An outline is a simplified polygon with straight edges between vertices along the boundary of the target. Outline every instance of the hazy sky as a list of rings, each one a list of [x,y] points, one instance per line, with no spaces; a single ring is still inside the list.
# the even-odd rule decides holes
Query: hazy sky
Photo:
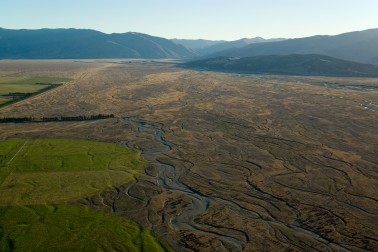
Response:
[[[320,34],[327,34],[332,35],[350,31],[363,30],[371,28],[378,28],[378,0],[0,0],[0,27],[12,29],[63,28],[86,28],[93,29],[108,33],[134,31],[169,38],[197,38],[235,40],[244,37],[252,37],[261,36],[265,38],[282,37],[289,38],[302,37]]]

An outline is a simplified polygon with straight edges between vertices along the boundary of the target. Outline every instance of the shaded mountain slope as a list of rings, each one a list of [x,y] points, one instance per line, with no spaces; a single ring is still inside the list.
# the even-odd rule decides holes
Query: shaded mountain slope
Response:
[[[226,50],[230,49],[241,48],[250,44],[261,43],[276,42],[286,40],[282,38],[270,39],[265,39],[260,37],[256,37],[254,38],[245,38],[238,40],[232,41],[228,41],[214,45],[211,46],[207,48],[204,48],[198,52],[202,55],[207,55]]]
[[[211,57],[225,56],[230,57],[248,57],[262,55],[278,55],[301,54],[319,54],[326,55],[346,60],[356,61],[363,63],[371,63],[378,64],[378,29],[371,29],[369,30],[346,33],[334,36],[316,36],[297,39],[293,39],[272,43],[256,43],[250,44],[242,48],[233,48],[212,54]]]
[[[76,58],[184,58],[193,57],[195,54],[187,49],[183,45],[178,45],[167,39],[152,36],[145,34],[131,32],[119,34],[107,34],[92,30],[76,29],[51,29],[29,30],[14,30],[0,29],[0,58],[17,59],[53,59]]]
[[[199,50],[210,47],[214,45],[226,42],[227,41],[221,40],[214,40],[196,39],[171,39],[174,43],[183,45],[184,46],[189,49],[197,51],[198,50]]]
[[[202,68],[202,69],[250,73],[275,74],[302,75],[340,76],[357,77],[378,77],[378,66],[342,60],[323,55],[311,54],[307,55],[297,54],[291,55],[267,55],[242,58],[236,58],[220,57],[196,61],[190,62],[185,64],[186,67]]]

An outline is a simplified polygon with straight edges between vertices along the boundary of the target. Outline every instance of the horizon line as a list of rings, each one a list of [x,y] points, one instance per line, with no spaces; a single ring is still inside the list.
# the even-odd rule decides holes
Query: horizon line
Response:
[[[374,28],[367,28],[367,29],[351,31],[334,34],[317,34],[301,37],[267,37],[259,36],[249,37],[243,36],[233,40],[219,39],[196,38],[180,38],[176,37],[170,38],[158,35],[153,35],[148,33],[132,31],[118,32],[106,32],[99,30],[91,28],[80,28],[70,27],[66,28],[62,27],[51,28],[47,27],[37,28],[10,28],[0,27],[0,29],[9,30],[34,30],[32,31],[40,30],[89,30],[98,32],[109,35],[116,34],[120,34],[133,33],[149,35],[150,36],[164,38],[170,40],[198,40],[217,41],[221,41],[228,42],[235,41],[243,39],[251,39],[255,38],[270,39],[287,39],[285,40],[293,39],[297,39],[313,37],[318,36],[335,36],[349,33],[366,31],[378,29],[378,27]]]

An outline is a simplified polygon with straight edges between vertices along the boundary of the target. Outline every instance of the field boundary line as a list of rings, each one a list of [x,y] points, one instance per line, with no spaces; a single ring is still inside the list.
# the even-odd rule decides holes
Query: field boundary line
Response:
[[[4,168],[10,168],[9,165],[18,154],[23,148],[28,140],[25,140],[24,142],[19,148],[13,156],[14,157],[12,157],[7,161],[8,162],[4,164]],[[10,169],[8,173],[2,180],[1,182],[0,180],[0,186],[4,184],[4,183],[7,179],[13,172],[13,171],[15,168],[11,169]]]
[[[25,140],[23,144],[22,145],[18,150],[13,156],[5,165],[8,166],[9,166],[9,165],[18,154],[24,147],[28,141],[29,140]],[[12,172],[11,170],[10,174]]]
[[[5,165],[5,167],[9,167],[9,165],[18,154],[24,147],[26,143],[29,140],[25,140],[23,144],[22,145],[13,156]],[[13,171],[15,168],[15,167],[12,169],[10,169],[8,174],[1,183],[1,186],[13,172]]]
[[[29,101],[35,98],[51,92],[62,87],[67,84],[62,84],[64,85],[57,86],[53,88],[48,89],[48,90],[42,92],[20,100],[12,102],[8,104],[4,105],[0,107],[0,110],[6,108],[7,108],[13,105],[22,103],[28,101]]]
[[[5,108],[9,108],[17,104],[19,105],[37,98],[43,95],[45,95],[49,93],[57,92],[61,89],[69,85],[73,85],[79,81],[83,80],[90,74],[94,72],[96,73],[102,69],[105,68],[109,67],[109,64],[105,64],[107,65],[95,67],[84,72],[80,74],[80,76],[76,79],[69,81],[62,85],[52,88],[40,93],[31,96],[24,99],[19,100],[0,107],[0,111]]]

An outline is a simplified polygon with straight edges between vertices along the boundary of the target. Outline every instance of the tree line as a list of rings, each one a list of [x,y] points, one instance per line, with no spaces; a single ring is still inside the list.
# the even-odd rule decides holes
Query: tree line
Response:
[[[104,119],[115,118],[115,114],[99,114],[97,115],[92,115],[86,116],[88,115],[76,116],[69,116],[49,117],[36,118],[32,117],[10,117],[0,118],[0,123],[14,123],[35,122],[46,122],[67,121],[82,121],[97,120]]]

